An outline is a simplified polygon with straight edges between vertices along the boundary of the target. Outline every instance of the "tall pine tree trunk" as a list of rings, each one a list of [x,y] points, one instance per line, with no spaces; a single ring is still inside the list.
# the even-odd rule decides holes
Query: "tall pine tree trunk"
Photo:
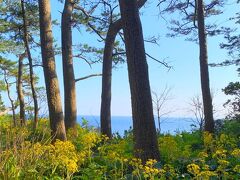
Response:
[[[122,26],[121,21],[122,20],[117,20],[117,21],[110,24],[107,34],[106,38],[105,43],[103,58],[102,79],[102,85],[101,106],[101,112],[100,116],[101,120],[101,133],[109,137],[110,138],[112,137],[111,124],[111,91],[112,71],[113,50],[115,39],[117,34],[120,30]]]
[[[64,9],[62,15],[62,45],[62,58],[63,68],[64,88],[64,95],[65,115],[65,123],[66,129],[73,128],[77,127],[76,126],[76,118],[77,114],[76,101],[76,96],[75,81],[73,64],[72,45],[72,32],[71,21],[74,3],[73,0],[66,0],[65,3]]]
[[[205,126],[205,131],[212,133],[214,132],[214,127],[213,110],[211,94],[210,89],[208,65],[207,43],[206,39],[206,35],[204,17],[204,9],[203,0],[198,0],[197,3],[197,15],[198,29],[198,33],[200,52],[200,58],[199,56],[200,64],[200,68],[201,84],[203,103],[204,110]]]
[[[101,107],[100,117],[101,123],[101,133],[108,136],[110,139],[112,135],[111,126],[111,90],[112,72],[112,68],[113,52],[114,42],[118,32],[122,29],[122,21],[123,20],[119,19],[117,21],[113,22],[109,25],[109,27],[106,38],[105,43],[103,58],[102,79],[102,86]],[[139,9],[145,4],[146,0],[139,0],[138,3],[138,7]]]
[[[148,159],[154,159],[159,160],[160,158],[157,140],[155,123],[154,120],[151,93],[149,81],[148,70],[148,66],[146,60],[145,50],[143,36],[142,28],[137,4],[137,0],[119,0],[120,4],[120,10],[123,23],[123,29],[126,49],[128,70],[131,95],[132,108],[133,124],[134,142],[135,156],[142,159],[143,163]]]
[[[26,53],[24,53],[19,55],[18,66],[18,71],[17,86],[17,90],[19,102],[20,110],[20,122],[22,126],[25,125],[25,111],[24,96],[22,88],[22,83],[23,67],[23,60],[26,55]]]
[[[40,30],[41,45],[42,57],[43,66],[47,95],[48,105],[49,111],[50,125],[52,132],[53,138],[53,142],[55,139],[66,140],[66,134],[63,114],[61,100],[58,80],[56,72],[55,63],[55,59],[53,45],[52,27],[51,22],[51,15],[50,4],[49,0],[38,0],[39,4]]]
[[[23,29],[24,43],[28,58],[29,63],[30,77],[30,83],[32,94],[32,96],[34,104],[34,117],[33,128],[36,129],[38,122],[38,103],[37,96],[35,88],[34,76],[33,67],[33,62],[30,50],[29,43],[28,32],[28,28],[26,16],[25,9],[24,0],[21,0],[22,15],[23,21]]]

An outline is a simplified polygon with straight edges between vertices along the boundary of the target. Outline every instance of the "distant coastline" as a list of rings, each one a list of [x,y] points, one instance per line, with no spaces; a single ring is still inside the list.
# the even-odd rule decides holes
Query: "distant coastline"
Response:
[[[190,125],[194,124],[193,119],[194,118],[188,117],[164,117],[162,118],[161,119],[162,123],[161,124],[161,132],[164,133],[177,134],[175,133],[185,131],[189,132],[192,130],[192,126]],[[114,133],[118,132],[121,135],[125,134],[124,133],[124,131],[129,130],[132,125],[132,117],[130,116],[112,116],[112,132]],[[78,123],[82,124],[82,118],[83,118],[88,121],[89,126],[92,126],[98,128],[100,127],[100,116],[94,115],[78,115],[77,119]],[[155,117],[155,120],[156,128],[158,128],[157,120]]]

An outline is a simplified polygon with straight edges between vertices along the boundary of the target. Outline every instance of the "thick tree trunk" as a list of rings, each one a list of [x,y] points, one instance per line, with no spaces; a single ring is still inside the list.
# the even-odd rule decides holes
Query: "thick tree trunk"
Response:
[[[33,67],[33,62],[30,50],[29,43],[28,34],[28,30],[25,9],[24,0],[21,0],[22,15],[23,21],[24,40],[24,43],[28,58],[29,63],[30,77],[30,83],[32,94],[32,96],[34,104],[34,117],[33,128],[36,129],[38,122],[38,103],[37,96],[35,88],[34,76]]]
[[[10,92],[10,87],[7,77],[7,73],[4,69],[4,80],[6,84],[6,87],[8,98],[11,104],[12,115],[13,119],[13,124],[15,128],[17,126],[17,122],[15,110],[15,106],[14,101],[11,97]]]
[[[114,45],[114,42],[118,32],[122,29],[122,21],[123,20],[119,19],[118,20],[110,24],[106,38],[105,43],[103,58],[102,79],[102,86],[101,107],[100,117],[101,123],[101,133],[108,136],[110,139],[112,135],[111,126],[111,91],[112,71],[112,53]],[[146,0],[139,0],[138,3],[138,7],[140,8],[145,4]]]
[[[203,103],[204,110],[205,126],[205,131],[212,133],[214,132],[214,127],[213,110],[211,94],[210,89],[208,65],[208,59],[207,48],[206,35],[205,28],[204,15],[203,2],[202,0],[198,0],[197,8],[197,12],[198,32],[199,41],[200,53],[200,58],[199,56],[200,64],[201,84]]]
[[[112,137],[111,124],[111,90],[112,70],[112,56],[115,39],[117,34],[120,30],[122,26],[121,20],[119,20],[111,24],[110,25],[107,34],[106,38],[105,43],[103,58],[102,79],[102,85],[101,106],[101,112],[100,116],[101,120],[101,133],[109,137],[110,138]]]
[[[24,96],[22,88],[22,82],[23,66],[23,60],[26,55],[26,53],[22,53],[24,54],[19,55],[18,68],[18,73],[17,86],[17,90],[19,102],[20,110],[20,120],[21,126],[25,125],[25,109]]]
[[[129,77],[130,89],[131,93],[132,109],[133,123],[134,143],[135,153],[136,157],[141,158],[144,163],[148,159],[154,159],[159,160],[160,158],[157,140],[155,123],[154,120],[151,93],[149,82],[148,70],[148,66],[146,60],[144,44],[142,28],[137,4],[137,0],[119,0],[120,4],[120,10],[123,23],[123,27],[127,59]]]
[[[76,106],[76,96],[75,81],[73,64],[72,49],[72,32],[71,21],[73,9],[73,0],[66,0],[65,3],[64,9],[62,15],[62,45],[62,57],[63,69],[64,87],[64,91],[65,119],[65,123],[66,129],[73,128],[77,127],[76,126],[77,109]]]
[[[50,124],[51,129],[54,140],[53,138],[53,142],[55,139],[66,140],[66,134],[63,114],[61,100],[58,80],[56,72],[55,63],[55,59],[53,45],[53,39],[52,32],[50,4],[49,0],[39,0],[40,26],[41,49],[42,53],[42,58],[43,66],[47,96],[49,112]]]

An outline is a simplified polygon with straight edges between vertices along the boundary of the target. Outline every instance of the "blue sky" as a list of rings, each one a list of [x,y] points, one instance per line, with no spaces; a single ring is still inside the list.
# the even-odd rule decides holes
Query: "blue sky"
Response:
[[[143,15],[141,17],[144,35],[146,37],[150,37],[154,35],[159,36],[159,46],[145,43],[146,52],[160,59],[166,58],[174,68],[169,71],[164,67],[152,60],[148,60],[151,87],[156,92],[161,93],[166,86],[171,87],[171,95],[172,99],[168,101],[165,108],[175,111],[168,116],[180,117],[193,116],[188,112],[190,98],[200,94],[200,84],[198,52],[198,45],[192,42],[186,41],[181,37],[172,39],[164,37],[167,31],[167,24],[162,18],[158,16],[158,10],[155,5],[151,0],[142,11]],[[99,115],[100,110],[101,90],[101,77],[96,77],[83,81],[77,82],[77,98],[78,114],[85,115]],[[126,116],[131,115],[131,110],[130,95],[127,69],[126,65],[121,65],[113,71],[112,90],[112,115],[119,115]],[[235,65],[230,67],[214,68],[210,68],[210,78],[211,88],[214,93],[214,104],[218,110],[217,117],[224,115],[222,105],[226,100],[226,96],[221,91],[230,81],[234,81],[240,79],[238,78]],[[219,43],[224,40],[220,37],[208,38],[209,62],[220,62],[228,57],[226,52],[219,49]],[[101,72],[101,64],[94,65],[92,69],[84,62],[80,60],[74,60],[75,77],[81,77],[93,73],[97,73]],[[85,34],[84,29],[80,31],[73,30],[73,40],[74,44],[83,43],[97,44],[98,47],[103,45],[96,41],[97,36]],[[237,6],[229,5],[224,8],[224,14],[217,18],[216,22],[223,25],[227,18],[232,15],[237,11]],[[60,20],[63,5],[56,1],[52,1],[52,18]],[[63,97],[63,88],[62,71],[61,56],[56,56],[57,70],[61,88],[62,99]],[[60,43],[61,41],[61,36],[59,27],[54,27],[54,38]]]
[[[200,95],[200,80],[198,46],[196,43],[185,41],[184,37],[172,38],[168,38],[164,35],[168,32],[167,26],[169,25],[158,15],[158,8],[156,8],[156,1],[151,1],[140,11],[144,14],[141,17],[144,35],[146,37],[159,36],[159,46],[145,43],[145,47],[147,52],[160,60],[166,58],[174,68],[169,71],[166,68],[152,60],[148,59],[150,83],[152,90],[160,94],[166,86],[171,88],[171,99],[166,103],[165,110],[169,110],[174,111],[167,116],[176,117],[188,117],[193,115],[189,113],[189,107],[190,98],[196,95]],[[77,109],[79,115],[99,115],[100,111],[101,93],[101,77],[97,77],[77,82]],[[125,64],[121,64],[118,68],[113,70],[112,91],[112,115],[119,116],[127,116],[131,115],[131,107],[127,68]],[[221,89],[225,87],[229,82],[239,80],[235,66],[228,66],[230,67],[210,68],[210,78],[211,88],[214,93],[214,105],[219,112],[216,114],[216,118],[223,116],[227,112],[223,110],[222,104],[226,101],[227,97],[222,93]],[[226,52],[219,49],[219,44],[223,41],[222,37],[215,37],[213,38],[208,38],[208,42],[209,62],[220,62],[228,57]],[[101,64],[93,65],[92,70],[83,60],[75,59],[74,62],[75,76],[76,78],[95,73],[101,73]],[[104,44],[97,42],[97,35],[89,35],[83,28],[80,32],[75,29],[73,32],[73,44],[86,43],[100,47]],[[231,5],[231,1],[224,9],[224,14],[213,20],[219,24],[234,25],[226,23],[226,19],[234,14],[239,8],[237,5]],[[57,1],[52,0],[52,19],[57,19],[60,24],[63,5]],[[61,56],[59,54],[56,58],[56,66],[61,89],[62,101],[64,96],[63,91],[63,85]],[[61,34],[60,27],[55,26],[53,30],[54,37],[60,47],[61,43]],[[35,69],[36,74],[40,75],[40,84],[44,85],[43,73],[41,69]]]

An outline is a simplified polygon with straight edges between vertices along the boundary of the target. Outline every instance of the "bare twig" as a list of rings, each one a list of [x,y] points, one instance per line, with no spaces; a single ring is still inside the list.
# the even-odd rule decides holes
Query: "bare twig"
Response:
[[[92,68],[92,64],[91,61],[90,63],[88,59],[80,54],[72,56],[78,58],[79,58],[83,60],[88,64],[90,68]]]
[[[157,92],[152,91],[152,100],[154,107],[154,109],[156,112],[158,124],[158,131],[160,134],[161,130],[161,123],[163,123],[162,117],[167,115],[175,111],[172,110],[166,111],[164,109],[165,104],[170,100],[173,99],[170,96],[170,94],[171,88],[170,88],[166,86],[162,93],[160,94],[155,93]]]
[[[163,60],[164,61],[161,61],[155,58],[147,53],[145,53],[147,57],[148,57],[153,60],[161,64],[167,68],[168,68],[168,70],[172,69],[173,67],[168,64],[168,63]]]

